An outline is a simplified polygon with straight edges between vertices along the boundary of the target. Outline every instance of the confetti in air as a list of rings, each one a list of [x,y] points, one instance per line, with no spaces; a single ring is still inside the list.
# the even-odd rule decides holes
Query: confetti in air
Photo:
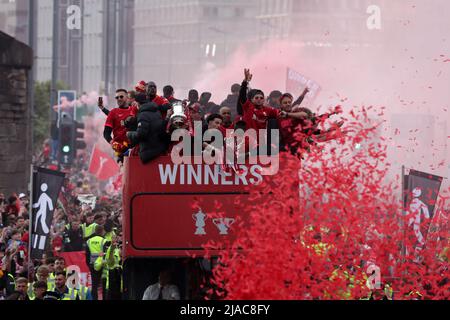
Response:
[[[387,174],[390,165],[387,161],[385,139],[377,136],[377,124],[368,119],[365,108],[351,110],[344,128],[337,131],[333,141],[312,146],[302,160],[287,154],[280,155],[281,171],[258,188],[249,189],[251,205],[242,212],[242,217],[248,216],[248,220],[241,223],[241,231],[234,243],[210,243],[208,249],[224,246],[230,248],[222,252],[218,264],[213,271],[211,297],[222,299],[262,300],[269,299],[297,300],[354,299],[375,298],[385,296],[396,300],[409,299],[446,299],[450,298],[447,240],[449,236],[442,209],[448,202],[448,191],[443,193],[437,205],[433,221],[423,219],[421,229],[428,230],[425,245],[421,248],[417,242],[414,229],[410,223],[411,214],[403,210],[400,179],[388,179]]]

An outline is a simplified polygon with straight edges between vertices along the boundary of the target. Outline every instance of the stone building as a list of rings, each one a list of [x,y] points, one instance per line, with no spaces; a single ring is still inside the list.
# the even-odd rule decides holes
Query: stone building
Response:
[[[17,39],[19,41],[26,43],[28,42],[29,32],[28,8],[29,4],[29,0],[0,0],[0,31],[2,31]]]
[[[6,196],[13,192],[26,192],[28,190],[29,172],[31,161],[31,111],[28,104],[28,98],[27,82],[29,73],[33,63],[33,52],[31,48],[0,31],[0,147],[0,192],[4,192]]]

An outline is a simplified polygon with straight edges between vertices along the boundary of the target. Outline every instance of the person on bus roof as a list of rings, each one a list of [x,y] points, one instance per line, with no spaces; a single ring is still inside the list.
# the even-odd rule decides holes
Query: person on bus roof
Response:
[[[149,102],[143,105],[142,105],[137,116],[137,130],[128,132],[127,136],[133,145],[139,144],[139,156],[142,162],[145,164],[163,154],[168,150],[169,140],[165,131],[165,122],[161,116],[160,107],[154,102]]]

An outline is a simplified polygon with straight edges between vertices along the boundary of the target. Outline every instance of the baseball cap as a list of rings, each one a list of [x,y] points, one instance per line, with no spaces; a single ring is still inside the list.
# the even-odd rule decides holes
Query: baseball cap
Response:
[[[19,199],[26,197],[27,196],[23,193],[20,193],[19,195]]]

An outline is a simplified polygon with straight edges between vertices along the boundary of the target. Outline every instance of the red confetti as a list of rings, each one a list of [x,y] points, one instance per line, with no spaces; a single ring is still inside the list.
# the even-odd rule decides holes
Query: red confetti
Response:
[[[439,239],[448,239],[448,228],[429,233],[424,247],[418,250],[414,230],[408,226],[410,215],[402,216],[403,209],[399,194],[399,183],[386,180],[388,169],[385,139],[375,139],[377,124],[370,122],[362,108],[350,111],[344,132],[331,148],[328,144],[311,144],[301,163],[297,157],[285,154],[280,155],[281,171],[260,185],[249,190],[253,205],[246,208],[241,214],[250,216],[249,226],[241,230],[234,243],[209,244],[206,248],[227,247],[221,254],[219,262],[213,270],[212,284],[215,289],[209,293],[223,299],[256,300],[269,300],[273,299],[296,300],[363,299],[371,295],[375,297],[382,296],[392,288],[395,300],[422,298],[427,299],[450,299],[450,284],[443,280],[450,277],[447,257],[443,254],[443,244]],[[368,285],[368,279],[375,280],[374,275],[380,276],[381,288]],[[429,220],[424,229],[433,230]],[[436,206],[446,207],[444,201]],[[373,275],[371,270],[378,270]]]

